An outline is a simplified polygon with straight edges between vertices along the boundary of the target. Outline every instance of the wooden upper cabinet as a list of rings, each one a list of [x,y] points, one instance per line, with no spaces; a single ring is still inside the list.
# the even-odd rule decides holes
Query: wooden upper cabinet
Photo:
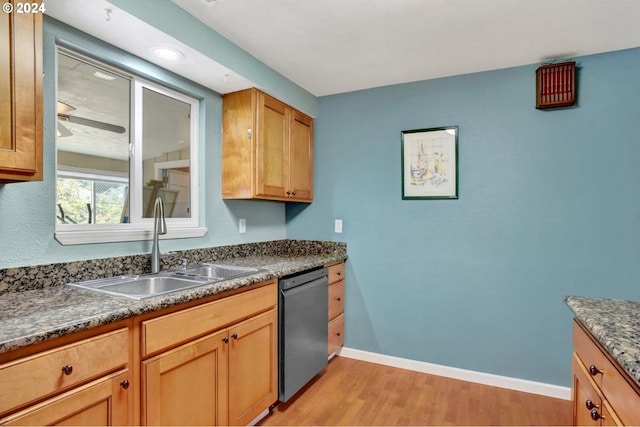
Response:
[[[286,164],[288,155],[288,136],[290,109],[284,104],[262,93],[258,93],[258,120],[256,126],[257,132],[255,141],[256,163],[257,168],[255,180],[256,184],[256,196],[261,197],[280,199],[285,197],[288,188]]]
[[[289,154],[290,158],[289,177],[289,185],[293,198],[301,200],[306,200],[311,201],[313,198],[313,121],[310,117],[293,110],[290,122],[291,126]]]
[[[38,180],[42,180],[42,139],[43,135],[42,86],[43,73],[42,64],[42,13],[1,13],[0,18],[0,183]]]
[[[260,199],[284,201],[311,202],[313,198],[313,120],[309,117],[272,97],[254,88],[225,95],[223,101],[222,187],[222,195],[224,199]]]

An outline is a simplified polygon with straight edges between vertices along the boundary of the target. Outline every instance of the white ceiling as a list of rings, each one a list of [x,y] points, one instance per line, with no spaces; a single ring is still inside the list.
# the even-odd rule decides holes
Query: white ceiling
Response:
[[[255,57],[315,95],[320,96],[394,84],[537,63],[545,59],[579,56],[640,46],[640,1],[634,0],[267,0],[171,0],[176,4]]]
[[[536,63],[547,59],[579,56],[640,46],[640,0],[171,0],[252,55],[316,96],[320,96],[394,84]],[[250,81],[103,0],[47,0],[47,14],[139,56],[172,70],[221,93],[225,93],[251,86]],[[149,46],[160,43],[173,44],[185,53],[185,61],[177,65],[165,64],[151,56]],[[108,7],[113,10],[108,20],[105,11]]]
[[[46,14],[56,19],[117,47],[155,64],[172,71],[204,86],[223,94],[253,86],[251,82],[224,66],[139,19],[121,10],[105,0],[46,0]],[[154,56],[150,49],[155,46],[169,46],[180,50],[184,55],[184,59],[178,63],[167,62]]]

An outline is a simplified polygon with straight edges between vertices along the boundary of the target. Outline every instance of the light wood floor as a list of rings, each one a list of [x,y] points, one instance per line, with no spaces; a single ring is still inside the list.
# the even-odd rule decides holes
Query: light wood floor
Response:
[[[296,425],[302,426],[351,425],[369,426],[374,425],[571,425],[571,401],[562,400],[456,380],[335,356],[324,371],[287,403],[280,403],[259,425],[263,426]]]

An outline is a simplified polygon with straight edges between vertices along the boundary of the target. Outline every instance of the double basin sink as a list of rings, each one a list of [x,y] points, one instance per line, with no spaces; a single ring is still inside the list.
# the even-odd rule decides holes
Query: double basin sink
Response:
[[[66,284],[69,286],[137,300],[156,296],[224,280],[241,277],[257,273],[263,270],[257,268],[220,264],[203,263],[197,266],[166,271],[154,274],[140,275],[127,275]]]

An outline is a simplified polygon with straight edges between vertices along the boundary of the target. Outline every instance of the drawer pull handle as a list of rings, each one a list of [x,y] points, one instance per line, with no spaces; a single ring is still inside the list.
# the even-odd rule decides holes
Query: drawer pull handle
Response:
[[[67,365],[63,366],[62,370],[65,375],[69,375],[73,372],[73,368],[72,365]]]
[[[593,409],[590,414],[592,419],[595,421],[597,421],[601,419],[604,419],[604,416],[600,415],[596,409]]]
[[[234,339],[238,339],[238,335],[239,334],[235,333],[230,336]]]
[[[122,388],[122,389],[126,390],[128,389],[130,384],[128,380],[123,380],[120,384]]]
[[[227,337],[223,337],[222,340],[224,343],[228,343],[229,342],[229,338]]]
[[[585,403],[588,410],[592,410],[593,409],[598,408],[598,405],[594,403],[593,402],[592,400],[588,399],[587,399]]]
[[[589,373],[593,376],[597,375],[598,374],[602,374],[603,372],[603,371],[598,369],[595,365],[590,365],[589,368]]]

